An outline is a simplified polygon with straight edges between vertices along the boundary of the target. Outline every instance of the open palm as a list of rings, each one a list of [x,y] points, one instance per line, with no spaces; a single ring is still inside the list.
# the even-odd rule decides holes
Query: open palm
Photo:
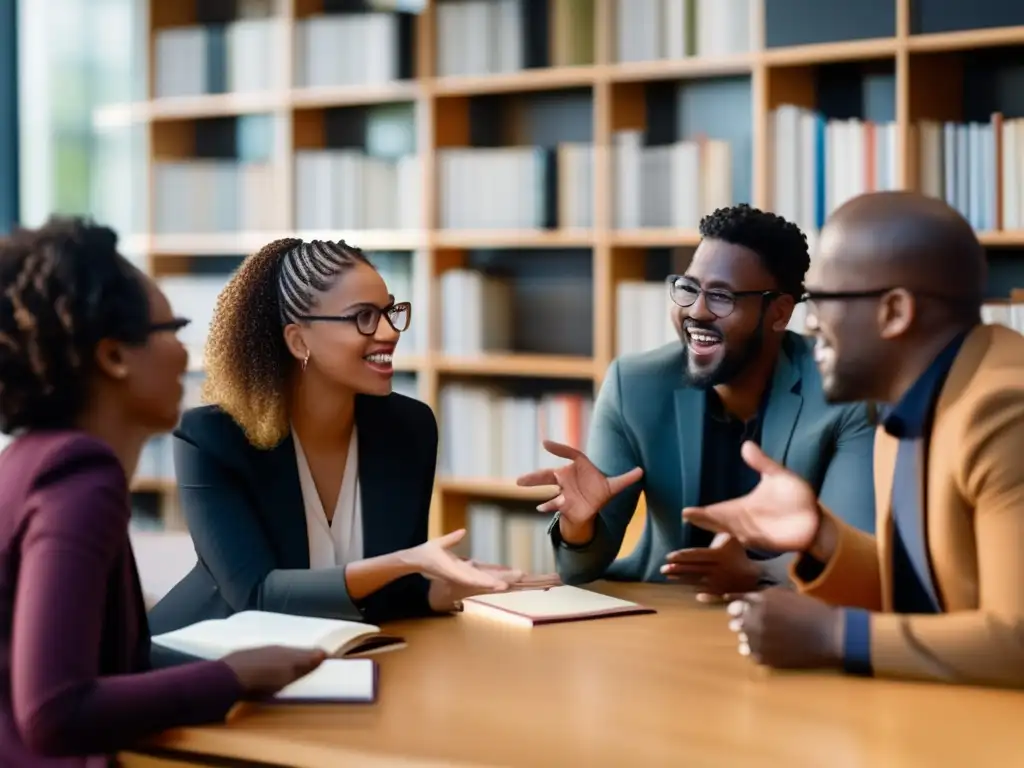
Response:
[[[553,486],[557,487],[557,495],[537,507],[540,512],[558,512],[572,524],[582,524],[594,517],[611,498],[640,479],[643,473],[639,467],[620,475],[609,478],[599,470],[583,452],[571,446],[545,439],[543,445],[548,452],[571,462],[561,468],[540,470],[522,476],[517,479],[517,485],[530,487]]]
[[[750,493],[735,499],[703,507],[688,508],[683,510],[684,519],[707,530],[730,534],[747,548],[765,549],[777,552],[803,551],[809,548],[818,530],[820,513],[816,496],[810,485],[797,475],[773,461],[753,442],[745,442],[742,448],[742,455],[746,463],[762,476],[758,484]]]

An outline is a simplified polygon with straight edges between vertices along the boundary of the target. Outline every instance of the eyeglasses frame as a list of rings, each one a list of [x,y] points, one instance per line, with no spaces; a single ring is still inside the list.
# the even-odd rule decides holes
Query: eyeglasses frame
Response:
[[[706,289],[690,279],[683,275],[669,275],[666,279],[669,289],[670,298],[677,307],[688,309],[696,304],[702,294],[705,298],[705,304],[708,310],[715,318],[720,320],[732,315],[736,307],[736,299],[754,296],[762,296],[762,313],[771,301],[785,294],[785,291],[771,290],[750,290],[736,291],[720,288]],[[674,297],[673,285],[676,280],[687,280],[693,283],[697,290],[697,294],[692,303],[685,305],[679,303]],[[709,290],[727,294],[732,297],[732,308],[728,313],[721,315],[713,311],[707,303],[707,294]]]
[[[394,302],[385,308],[373,307],[365,307],[354,314],[342,315],[300,315],[296,319],[305,322],[314,322],[319,321],[324,322],[351,323],[361,335],[371,337],[376,334],[381,318],[384,318],[396,333],[402,333],[409,328],[411,321],[411,302]],[[371,309],[378,313],[377,321],[372,331],[366,333],[359,327],[358,316],[364,312]],[[391,313],[405,312],[408,319],[404,329],[397,328],[391,317]]]

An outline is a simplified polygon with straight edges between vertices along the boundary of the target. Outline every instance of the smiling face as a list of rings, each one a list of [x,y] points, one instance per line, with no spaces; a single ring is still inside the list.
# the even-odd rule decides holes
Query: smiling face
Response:
[[[141,426],[151,433],[161,433],[173,429],[178,422],[183,395],[183,378],[188,368],[188,353],[176,334],[187,322],[175,316],[167,298],[153,280],[139,273],[137,278],[143,282],[149,307],[150,330],[143,344],[128,344],[110,339],[102,339],[96,350],[97,373],[101,376],[102,386],[113,388],[115,398],[127,412],[130,421]]]
[[[882,342],[879,323],[881,300],[878,296],[852,297],[856,293],[879,288],[883,283],[856,261],[843,257],[853,246],[850,235],[841,223],[824,227],[819,240],[818,251],[807,280],[809,295],[839,293],[848,295],[846,299],[825,299],[808,301],[807,331],[815,339],[814,356],[819,370],[826,399],[833,403],[883,399],[890,373],[896,363]]]
[[[303,376],[320,376],[331,384],[360,394],[387,395],[392,391],[393,355],[401,334],[391,323],[404,331],[409,314],[394,311],[394,301],[380,275],[372,266],[359,262],[341,274],[333,286],[319,296],[309,315],[318,319],[285,327],[285,337],[294,356],[300,361],[307,360]]]
[[[672,310],[672,321],[686,349],[686,375],[691,385],[706,388],[727,383],[744,373],[762,352],[765,335],[765,323],[776,324],[783,309],[764,297],[763,292],[778,290],[777,284],[756,253],[744,247],[713,239],[704,239],[697,248],[687,273],[671,287],[676,305]]]

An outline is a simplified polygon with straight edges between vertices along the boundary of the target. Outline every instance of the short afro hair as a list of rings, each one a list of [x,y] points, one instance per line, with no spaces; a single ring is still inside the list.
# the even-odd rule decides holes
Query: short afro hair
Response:
[[[145,344],[150,332],[150,306],[143,274],[118,252],[116,232],[81,218],[52,218],[39,229],[19,229],[0,241],[0,429],[8,435],[23,430],[72,428],[88,405],[90,393],[89,378],[95,373],[95,350],[99,341],[108,337],[129,344]]]
[[[798,226],[775,214],[758,209],[746,204],[740,204],[732,207],[720,208],[705,216],[699,224],[699,232],[702,238],[714,239],[744,247],[758,254],[765,268],[775,279],[780,290],[798,299],[804,294],[804,280],[810,265],[810,259],[807,238]]]
[[[255,447],[269,449],[280,443],[290,432],[290,417],[287,406],[289,380],[296,363],[285,341],[283,329],[311,311],[321,293],[330,288],[341,275],[359,264],[373,265],[360,249],[343,242],[305,241],[295,238],[284,238],[270,243],[244,261],[218,298],[211,324],[204,357],[206,375],[204,398],[231,416]]]

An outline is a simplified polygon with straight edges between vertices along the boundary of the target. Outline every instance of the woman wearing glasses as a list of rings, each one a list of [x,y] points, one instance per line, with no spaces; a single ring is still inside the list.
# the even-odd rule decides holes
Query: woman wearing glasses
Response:
[[[435,471],[438,435],[434,413],[425,404],[392,392],[393,353],[411,318],[411,306],[390,295],[383,279],[359,249],[344,243],[285,239],[272,242],[245,262],[219,297],[205,354],[207,405],[187,412],[174,435],[174,455],[180,503],[198,555],[198,564],[149,614],[155,633],[248,609],[371,622],[450,611],[469,593],[504,590],[521,579],[520,573],[476,567],[448,551],[465,535],[462,530],[428,542],[428,518]]]

